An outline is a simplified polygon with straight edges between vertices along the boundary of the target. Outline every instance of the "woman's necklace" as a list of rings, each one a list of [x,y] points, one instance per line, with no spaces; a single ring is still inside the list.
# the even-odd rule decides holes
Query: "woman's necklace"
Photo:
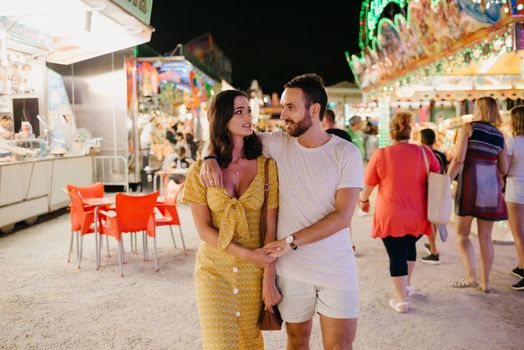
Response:
[[[232,161],[230,165],[227,170],[234,174],[234,175],[238,176],[240,171],[239,168],[238,164],[241,159],[244,159],[241,157],[236,160],[232,160]]]

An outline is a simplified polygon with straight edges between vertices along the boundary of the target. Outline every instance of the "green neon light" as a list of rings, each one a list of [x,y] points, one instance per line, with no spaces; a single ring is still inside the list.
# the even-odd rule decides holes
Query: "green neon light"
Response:
[[[384,9],[391,3],[397,4],[402,9],[406,8],[411,0],[364,0],[361,9],[359,19],[360,28],[359,33],[359,45],[362,50],[371,43],[375,35],[375,31],[383,14]],[[490,7],[490,4],[504,4],[511,7],[511,3],[507,0],[483,0],[487,3],[484,5]],[[431,0],[431,6],[434,7],[443,0]],[[519,4],[519,10],[524,9],[524,4]],[[508,6],[504,10],[506,13],[511,12]],[[473,0],[473,2],[480,2],[480,0]],[[410,18],[409,14],[407,14],[406,19]],[[421,0],[414,0],[417,2]]]
[[[408,85],[415,81],[419,81],[425,79],[431,79],[435,76],[439,76],[449,71],[459,68],[468,66],[473,63],[477,63],[499,54],[512,51],[513,40],[512,35],[512,26],[509,26],[503,33],[499,33],[483,41],[464,48],[448,56],[443,57],[427,66],[419,68],[413,71],[408,73],[402,77],[390,82],[381,88],[383,93],[387,93],[392,91],[396,88]],[[361,57],[353,56],[347,60],[355,78],[355,82],[360,85],[359,77],[355,70],[354,64],[354,60],[358,60],[360,63],[365,64],[363,53]],[[374,38],[372,44],[372,49],[378,45],[378,40]]]
[[[377,37],[381,31],[381,24],[385,19],[389,20],[398,32],[400,17],[404,20],[406,25],[409,26],[411,21],[409,0],[364,0],[361,8],[360,17],[360,28],[359,45],[362,51],[360,55],[350,57],[346,52],[346,58],[355,78],[355,82],[360,85],[358,74],[356,74],[355,64],[366,66],[365,55],[371,51],[378,52],[380,45]],[[403,79],[399,79],[394,83],[400,86],[407,84],[410,79],[419,79],[426,76],[440,75],[447,70],[451,70],[457,67],[466,66],[470,63],[485,59],[491,55],[506,51],[511,51],[511,30],[509,29],[500,37],[495,37],[485,43],[480,43],[468,48],[464,48],[455,54],[435,62],[429,66],[406,75]],[[393,20],[381,17],[385,7],[390,3],[394,3],[403,9],[407,6],[407,14],[401,13],[395,15]],[[503,3],[508,5],[508,0],[486,0],[491,3]],[[432,6],[438,6],[441,0],[431,0]],[[452,65],[448,64],[450,60],[454,63]],[[421,0],[413,0],[416,2]]]
[[[402,9],[406,8],[406,14],[402,13],[395,14],[392,24],[398,29],[399,16],[400,18],[401,16],[408,27],[410,24],[410,15],[409,0],[364,0],[361,8],[360,17],[359,46],[361,49],[361,53],[359,58],[357,59],[364,64],[364,50],[367,48],[376,52],[379,47],[379,44],[377,36],[379,33],[375,31],[378,26],[379,29],[383,19],[381,17],[386,6],[390,3],[395,3]],[[352,60],[349,60],[349,65],[357,82],[357,79]],[[433,6],[443,0],[431,0]],[[413,0],[416,2],[421,0]]]
[[[359,45],[362,50],[366,44],[372,41],[373,34],[378,25],[384,10],[389,3],[394,3],[398,5],[401,9],[407,6],[409,0],[365,0],[362,5],[360,15],[360,32]],[[440,1],[438,0],[431,0],[434,1]]]
[[[359,45],[362,51],[364,49],[365,43],[367,40],[367,35],[366,24],[365,20],[367,11],[369,9],[370,5],[370,0],[364,0],[361,9],[359,17],[359,26],[360,24],[359,33]]]

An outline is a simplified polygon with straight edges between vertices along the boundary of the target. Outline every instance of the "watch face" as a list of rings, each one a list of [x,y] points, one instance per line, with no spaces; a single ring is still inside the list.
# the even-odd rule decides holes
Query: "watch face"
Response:
[[[292,235],[288,235],[290,236],[287,236],[285,240],[287,241],[285,242],[289,244],[293,242],[294,238]]]

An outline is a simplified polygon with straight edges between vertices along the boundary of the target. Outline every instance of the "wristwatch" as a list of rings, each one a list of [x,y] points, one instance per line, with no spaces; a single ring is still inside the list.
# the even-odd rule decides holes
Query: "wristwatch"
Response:
[[[285,242],[288,243],[293,250],[296,250],[298,247],[294,242],[295,237],[294,236],[292,233],[285,238]]]

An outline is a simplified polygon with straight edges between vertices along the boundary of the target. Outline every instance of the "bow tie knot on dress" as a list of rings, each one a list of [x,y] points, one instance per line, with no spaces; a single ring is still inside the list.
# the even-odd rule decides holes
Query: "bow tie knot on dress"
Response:
[[[219,230],[219,236],[218,249],[225,250],[232,240],[235,232],[240,236],[248,235],[249,231],[245,205],[243,198],[239,199],[235,198],[230,198],[226,204],[223,213],[223,220]]]

